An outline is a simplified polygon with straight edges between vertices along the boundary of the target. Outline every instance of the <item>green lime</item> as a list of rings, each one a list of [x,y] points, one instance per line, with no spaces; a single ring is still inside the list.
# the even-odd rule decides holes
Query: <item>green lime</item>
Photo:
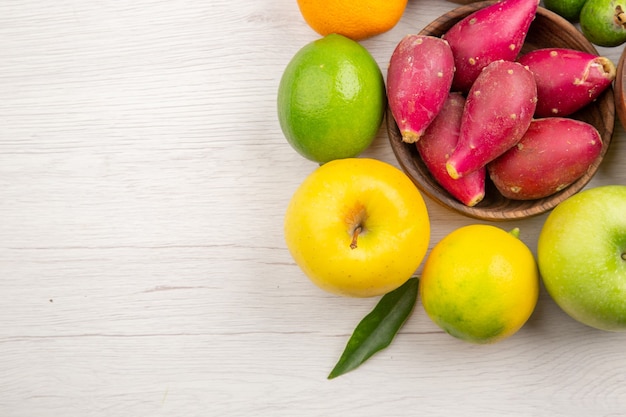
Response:
[[[357,42],[337,34],[331,34],[306,45],[296,53],[287,66],[280,81],[277,103],[279,122],[284,135],[293,148],[306,158],[319,163],[323,163],[336,159],[355,157],[369,147],[376,135],[382,123],[386,102],[385,84],[380,68],[367,49]]]
[[[586,1],[587,0],[544,0],[544,7],[551,11],[555,12],[566,19],[572,22],[578,22],[580,13],[582,8]]]
[[[609,47],[619,46],[626,41],[626,28],[624,24],[626,20],[626,0],[587,0],[584,5],[580,13],[580,22],[581,30],[584,35],[589,41],[598,46]]]

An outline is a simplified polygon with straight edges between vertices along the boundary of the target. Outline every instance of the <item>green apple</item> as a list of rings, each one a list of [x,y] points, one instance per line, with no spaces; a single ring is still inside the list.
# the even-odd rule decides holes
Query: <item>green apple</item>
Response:
[[[546,220],[539,235],[537,253],[539,270],[548,293],[567,314],[582,323],[595,328],[610,331],[626,331],[626,185],[606,185],[585,190],[567,199],[555,207]]]

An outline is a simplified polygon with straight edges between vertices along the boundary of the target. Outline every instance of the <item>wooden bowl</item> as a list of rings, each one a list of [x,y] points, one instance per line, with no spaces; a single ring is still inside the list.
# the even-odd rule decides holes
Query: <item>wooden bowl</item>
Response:
[[[403,143],[397,124],[388,108],[386,117],[388,134],[392,149],[401,167],[421,191],[437,202],[464,215],[474,218],[491,221],[521,219],[541,214],[554,208],[556,205],[584,188],[596,172],[610,144],[615,122],[615,105],[613,89],[609,88],[594,102],[570,117],[590,123],[598,129],[603,141],[601,154],[584,175],[565,189],[547,197],[534,200],[514,200],[503,197],[487,177],[485,197],[481,202],[472,207],[468,207],[451,196],[431,175],[418,154],[415,144]],[[581,50],[598,55],[597,50],[569,21],[540,6],[528,32],[522,52],[548,47],[560,47]],[[421,35],[441,36],[458,21],[475,11],[495,2],[490,0],[470,4],[456,8],[435,20],[421,31]]]
[[[617,67],[617,73],[615,81],[615,88],[614,92],[616,109],[618,117],[623,127],[626,129],[626,61],[626,49],[624,49],[620,57]]]

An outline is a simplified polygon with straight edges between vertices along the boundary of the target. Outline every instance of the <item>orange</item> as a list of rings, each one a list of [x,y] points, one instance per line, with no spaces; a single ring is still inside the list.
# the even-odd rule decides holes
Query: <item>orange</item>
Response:
[[[355,40],[359,40],[383,33],[394,27],[402,16],[407,4],[407,0],[297,0],[300,10],[306,22],[317,32],[323,36],[333,33],[337,33]]]
[[[539,288],[538,269],[532,252],[518,237],[519,229],[515,229],[509,233],[495,226],[480,224],[475,224],[456,229],[435,245],[425,262],[419,285],[423,306],[429,317],[446,332],[462,340],[482,344],[500,341],[516,333],[530,317],[538,300]]]

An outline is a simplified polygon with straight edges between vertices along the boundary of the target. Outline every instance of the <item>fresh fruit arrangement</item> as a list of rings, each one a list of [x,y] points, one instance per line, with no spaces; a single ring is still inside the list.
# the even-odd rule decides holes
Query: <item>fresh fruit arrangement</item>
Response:
[[[610,47],[618,46],[626,42],[626,3],[622,0],[544,0],[544,4],[547,9],[555,12],[571,22],[579,22],[583,34],[593,43],[599,46]]]
[[[296,264],[317,287],[336,295],[354,297],[381,297],[375,307],[356,327],[329,379],[353,370],[389,344],[413,311],[418,295],[428,316],[450,336],[472,343],[494,343],[512,336],[524,326],[536,307],[541,279],[558,305],[573,318],[595,328],[626,332],[626,185],[605,186],[581,192],[558,204],[541,229],[537,259],[521,239],[518,227],[508,232],[491,224],[475,224],[456,229],[428,250],[432,225],[422,194],[406,173],[382,161],[358,156],[369,146],[381,124],[387,105],[403,141],[415,149],[434,179],[462,204],[475,207],[485,197],[487,180],[507,199],[533,200],[557,192],[581,177],[603,152],[603,138],[594,125],[572,116],[595,101],[615,80],[615,66],[608,59],[575,49],[551,48],[523,51],[526,35],[538,9],[538,0],[504,0],[488,3],[450,28],[442,37],[414,33],[403,37],[391,52],[386,83],[377,64],[358,40],[389,30],[400,18],[393,17],[384,28],[365,33],[356,31],[348,10],[355,6],[363,28],[374,27],[382,14],[394,17],[407,1],[393,1],[373,15],[364,12],[364,4],[343,0],[316,2],[297,0],[304,19],[322,38],[305,45],[289,62],[280,81],[277,104],[279,122],[288,143],[302,156],[319,164],[294,193],[286,209],[284,224],[285,243]],[[592,235],[596,241],[593,252],[584,252]],[[414,275],[423,262],[422,276]],[[318,26],[319,21],[340,26]]]
[[[616,76],[616,66],[607,58],[568,48],[545,48],[522,52],[525,39],[538,8],[536,0],[502,0],[479,9],[459,20],[439,38],[448,42],[455,62],[454,78],[450,87],[445,83],[432,84],[431,94],[421,92],[422,85],[410,82],[413,71],[406,71],[403,64],[408,58],[397,59],[395,51],[391,58],[387,91],[390,110],[400,130],[403,142],[416,143],[415,136],[407,140],[404,126],[409,118],[406,107],[417,107],[405,98],[411,94],[391,87],[400,84],[410,85],[422,95],[431,97],[425,108],[431,108],[449,93],[462,93],[466,98],[461,118],[455,147],[451,150],[442,148],[446,169],[451,179],[429,168],[430,174],[449,194],[468,206],[474,206],[482,202],[480,198],[457,198],[459,186],[454,181],[467,175],[486,170],[488,178],[496,184],[495,191],[511,200],[536,200],[559,192],[583,176],[601,154],[603,140],[594,125],[586,124],[587,130],[593,130],[591,148],[595,150],[585,155],[596,157],[580,159],[565,152],[548,152],[552,159],[543,163],[559,170],[559,175],[553,175],[540,190],[536,185],[542,171],[531,164],[516,164],[522,158],[511,158],[511,154],[521,154],[533,158],[536,153],[507,152],[514,149],[521,150],[528,139],[522,141],[532,122],[556,116],[569,117],[592,103],[611,86]],[[575,123],[545,123],[540,126],[559,126],[558,132],[564,141],[580,143],[581,139],[576,137],[581,121]],[[447,68],[432,58],[426,47],[412,49],[412,62],[432,62],[421,67],[435,66],[445,75]],[[532,129],[533,143],[537,151],[552,150],[558,146],[546,135],[536,135]],[[494,25],[501,25],[507,28],[492,35]],[[417,115],[420,122],[428,127],[429,120]],[[395,49],[406,50],[402,40]],[[514,162],[504,163],[499,161],[507,153],[506,159]],[[538,147],[539,137],[545,138],[544,143]],[[473,193],[477,197],[484,194],[480,192]],[[525,192],[532,187],[533,193]],[[420,156],[424,154],[417,146]],[[427,157],[433,159],[432,151]],[[569,126],[578,127],[570,131]],[[425,35],[420,38],[432,38]]]
[[[599,169],[605,156],[611,145],[615,119],[615,103],[620,103],[619,99],[614,97],[615,90],[608,88],[595,100],[569,117],[592,124],[602,135],[602,152],[585,173],[570,185],[555,193],[543,198],[530,200],[514,200],[504,197],[494,186],[488,177],[485,196],[481,202],[472,206],[467,206],[442,187],[419,155],[415,145],[403,142],[398,127],[388,111],[386,122],[389,142],[397,160],[403,169],[423,192],[436,202],[464,215],[482,220],[492,221],[520,219],[547,212],[566,198],[583,189]],[[539,48],[567,48],[598,55],[597,51],[575,26],[545,8],[539,7],[528,32],[522,51],[522,55]],[[441,37],[459,21],[479,9],[493,2],[478,2],[456,8],[437,18],[420,30],[420,34]],[[621,78],[616,77],[616,87]]]

